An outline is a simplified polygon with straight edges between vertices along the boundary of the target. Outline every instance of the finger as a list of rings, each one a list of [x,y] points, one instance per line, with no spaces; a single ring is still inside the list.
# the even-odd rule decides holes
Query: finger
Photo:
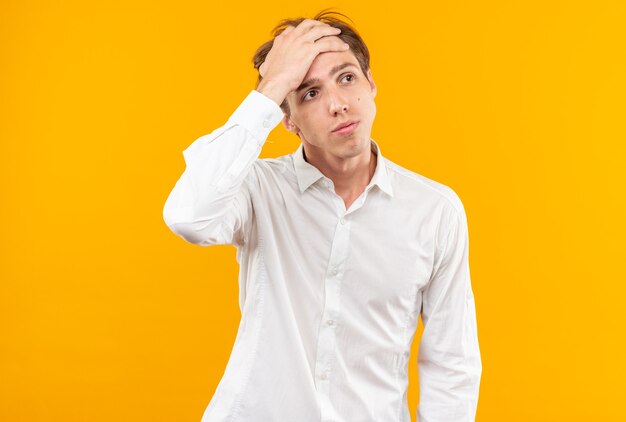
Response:
[[[318,25],[311,28],[309,31],[302,35],[303,39],[310,42],[314,42],[323,37],[331,36],[335,36],[342,32],[341,30],[326,24]]]
[[[319,35],[319,30],[323,28],[330,29],[330,33],[334,33],[336,32],[331,25],[323,22],[308,19],[303,21],[296,27],[296,31],[294,33],[295,36],[305,36],[309,38],[318,34],[316,38],[312,39],[312,41],[324,35]],[[310,33],[313,31],[313,34]]]
[[[295,28],[296,27],[290,25],[286,27],[281,33],[282,34],[286,34],[294,30]]]
[[[311,28],[322,25],[328,25],[324,23],[316,20],[309,19],[305,19],[295,28],[297,28],[299,33],[304,33],[310,30]]]
[[[342,40],[336,36],[327,36],[320,39],[315,42],[315,49],[317,50],[318,54],[324,52],[336,51],[338,52],[345,51],[349,49],[349,45]]]

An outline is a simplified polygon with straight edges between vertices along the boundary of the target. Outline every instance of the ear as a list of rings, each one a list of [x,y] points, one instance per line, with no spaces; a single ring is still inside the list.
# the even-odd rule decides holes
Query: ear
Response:
[[[289,131],[296,134],[300,131],[298,127],[294,124],[289,115],[285,114],[284,115],[282,122],[285,128]]]
[[[372,94],[372,98],[375,98],[376,94],[376,85],[373,79],[371,69],[368,69],[367,76],[371,89]]]

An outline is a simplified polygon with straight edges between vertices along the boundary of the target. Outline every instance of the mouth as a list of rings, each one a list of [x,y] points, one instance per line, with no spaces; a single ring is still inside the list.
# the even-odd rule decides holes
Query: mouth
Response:
[[[347,121],[342,123],[341,123],[332,130],[332,133],[343,135],[350,134],[356,129],[360,122],[356,121]]]

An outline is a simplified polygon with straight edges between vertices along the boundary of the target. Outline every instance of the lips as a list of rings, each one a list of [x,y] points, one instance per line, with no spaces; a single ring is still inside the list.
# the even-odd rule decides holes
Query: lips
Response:
[[[336,126],[332,131],[333,133],[336,132],[340,132],[347,131],[353,128],[355,128],[358,123],[359,122],[355,121],[350,120],[350,121],[343,122]]]

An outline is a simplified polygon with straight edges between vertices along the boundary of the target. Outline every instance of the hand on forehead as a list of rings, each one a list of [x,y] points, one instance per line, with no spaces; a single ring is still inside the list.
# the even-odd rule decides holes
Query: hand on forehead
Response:
[[[257,89],[280,104],[283,102],[288,93],[293,91],[299,87],[309,70],[313,62],[319,54],[327,52],[344,52],[349,50],[349,45],[343,41],[337,36],[341,30],[325,23],[306,19],[297,26],[288,26],[274,39],[270,50],[259,68],[259,73],[263,79]]]

